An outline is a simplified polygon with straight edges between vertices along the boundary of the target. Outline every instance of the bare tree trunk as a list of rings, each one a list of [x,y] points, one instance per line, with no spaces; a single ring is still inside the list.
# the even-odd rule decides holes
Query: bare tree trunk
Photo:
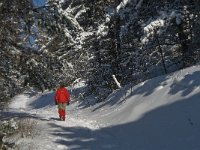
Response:
[[[187,67],[191,64],[191,60],[190,55],[191,57],[191,51],[189,50],[188,41],[189,43],[187,35],[184,33],[183,24],[184,23],[182,23],[178,25],[178,35],[181,46],[182,54],[183,68]]]
[[[160,44],[158,37],[155,32],[155,38],[158,45],[158,49],[161,56],[161,59],[163,67],[165,74],[167,74],[167,69],[166,68],[164,56],[163,51]]]
[[[116,78],[115,75],[112,75],[113,78],[118,88],[121,88],[121,85]]]

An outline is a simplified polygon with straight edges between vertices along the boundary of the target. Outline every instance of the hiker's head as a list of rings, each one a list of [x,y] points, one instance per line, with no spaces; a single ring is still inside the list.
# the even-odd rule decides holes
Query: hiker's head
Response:
[[[60,82],[60,87],[65,87],[65,83],[64,82]]]

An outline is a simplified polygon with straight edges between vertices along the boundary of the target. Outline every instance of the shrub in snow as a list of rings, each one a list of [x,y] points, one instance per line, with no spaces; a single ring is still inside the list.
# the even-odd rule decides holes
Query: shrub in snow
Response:
[[[5,134],[6,135],[11,135],[12,134],[16,131],[18,127],[17,126],[17,122],[13,119],[12,119],[8,121],[4,121],[0,124],[0,128],[1,132]]]
[[[26,137],[32,137],[32,138],[38,134],[37,129],[37,121],[33,119],[27,118],[22,118],[24,119],[19,119],[18,121],[14,119],[9,120],[7,121],[3,121],[0,125],[1,132],[2,132],[7,136],[12,136],[17,134],[21,135],[19,136],[23,138]]]
[[[19,120],[13,119],[6,121],[5,121],[0,124],[0,129],[2,133],[3,131],[4,136],[2,140],[3,144],[11,148],[18,147],[19,144],[23,144],[20,142],[24,141],[19,139],[25,138],[29,138],[33,139],[35,137],[39,134],[39,129],[37,127],[37,121],[33,119],[29,118],[24,118],[22,119],[17,119]],[[0,144],[1,146],[1,142]]]
[[[18,127],[17,133],[20,134],[20,135],[22,138],[29,137],[33,138],[34,137],[37,135],[38,135],[39,131],[37,129],[37,121],[33,119],[27,118],[23,118],[25,119],[22,119],[17,123]]]

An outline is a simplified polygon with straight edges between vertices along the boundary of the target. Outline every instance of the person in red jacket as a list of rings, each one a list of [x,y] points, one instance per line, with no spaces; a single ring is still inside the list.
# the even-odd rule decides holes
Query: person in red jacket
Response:
[[[70,95],[68,91],[65,87],[64,84],[60,84],[60,88],[56,91],[55,98],[56,104],[58,104],[58,111],[60,119],[64,121],[65,119],[66,113],[65,109],[66,111],[66,105],[69,105],[70,99]]]

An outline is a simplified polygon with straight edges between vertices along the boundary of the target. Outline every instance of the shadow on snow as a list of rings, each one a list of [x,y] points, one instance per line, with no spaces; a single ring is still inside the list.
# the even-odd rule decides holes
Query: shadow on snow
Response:
[[[53,135],[58,136],[62,139],[55,142],[64,145],[68,147],[72,150],[77,150],[81,149],[94,150],[92,149],[99,150],[107,149],[120,150],[184,150],[195,150],[200,149],[200,145],[199,141],[200,137],[200,121],[199,117],[200,111],[200,100],[199,102],[200,93],[189,98],[181,100],[172,104],[160,107],[146,114],[141,118],[137,121],[124,124],[107,127],[96,130],[92,130],[87,128],[79,127],[65,127],[53,124],[50,124],[54,129]]]
[[[51,93],[44,94],[40,97],[31,103],[29,104],[32,108],[37,109],[43,108],[49,106],[54,106],[55,104],[54,98],[55,96],[55,92],[51,92]]]
[[[200,81],[199,79],[200,75],[200,71],[196,71],[191,74],[186,74],[185,76],[181,77],[181,75],[174,78],[174,75],[172,74],[167,76],[165,75],[154,78],[146,81],[141,84],[135,85],[137,86],[131,85],[125,86],[125,87],[119,90],[114,91],[113,93],[109,95],[107,99],[96,107],[93,111],[95,111],[100,108],[107,105],[113,106],[114,105],[119,105],[125,101],[129,98],[133,96],[138,95],[148,96],[155,92],[158,87],[163,86],[161,87],[168,86],[169,86],[170,83],[170,89],[169,94],[172,95],[177,94],[175,93],[181,92],[182,94],[182,96],[186,96],[193,92],[195,88],[199,86],[200,85]]]

